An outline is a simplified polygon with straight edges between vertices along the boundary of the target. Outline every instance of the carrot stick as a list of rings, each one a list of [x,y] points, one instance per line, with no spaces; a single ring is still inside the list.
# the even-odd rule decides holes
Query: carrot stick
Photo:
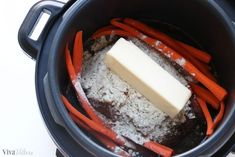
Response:
[[[122,36],[126,37],[130,37],[133,35],[125,31],[117,29],[110,29],[112,30],[107,30],[93,34],[92,37],[94,39],[100,38],[101,36],[114,35]]]
[[[65,50],[66,64],[69,76],[72,83],[76,91],[76,95],[82,106],[87,113],[91,119],[100,124],[103,124],[103,122],[100,118],[96,113],[94,109],[90,103],[89,102],[82,88],[80,83],[78,82],[76,73],[74,67],[72,63],[72,61],[68,47],[68,45],[67,43]]]
[[[208,109],[205,101],[199,98],[197,98],[197,100],[202,110],[206,120],[207,124],[207,130],[206,135],[208,136],[212,135],[213,131],[213,130],[212,126],[213,128],[213,123],[212,118]]]
[[[208,63],[211,61],[211,56],[207,53],[201,50],[195,48],[182,42],[175,40],[178,44],[187,50],[190,51],[193,56],[199,60],[203,62]]]
[[[63,101],[64,104],[68,110],[78,118],[84,123],[90,127],[91,128],[92,128],[97,132],[105,136],[113,141],[118,144],[122,146],[125,146],[125,139],[122,137],[118,135],[110,129],[91,120],[82,114],[75,108],[71,105],[67,99],[62,95],[61,96],[61,97]]]
[[[219,101],[222,101],[225,97],[227,95],[227,91],[223,88],[220,86],[215,82],[211,80],[203,74],[191,64],[188,61],[184,66],[185,70],[189,72],[189,73],[192,72],[192,77],[194,74],[194,78],[200,82],[215,95],[218,100],[219,98]]]
[[[221,102],[220,106],[220,110],[214,121],[214,123],[212,129],[216,128],[221,120],[222,120],[224,113],[225,107],[224,102]]]
[[[76,74],[79,75],[81,71],[82,62],[83,56],[83,48],[82,35],[82,31],[79,31],[76,35],[74,44],[73,53],[73,63],[75,71]]]
[[[216,83],[217,81],[214,75],[205,67],[206,69],[205,68],[203,72],[201,71],[204,75],[208,77],[208,78]],[[199,70],[199,69],[198,68],[198,70]]]
[[[74,122],[75,122],[81,127],[90,133],[103,144],[111,151],[115,153],[124,157],[130,157],[130,155],[128,153],[118,146],[111,140],[101,134],[98,133],[89,127],[81,121],[81,120],[71,113],[70,114],[70,115]]]
[[[116,27],[112,25],[107,25],[109,26],[105,26],[97,30],[93,35],[97,34],[104,31],[110,30],[117,29]]]
[[[210,90],[220,101],[224,99],[227,94],[226,90],[221,87],[213,81],[211,80],[201,72],[192,64],[175,51],[164,44],[160,41],[153,39],[143,34],[134,28],[125,24],[118,22],[120,21],[111,20],[111,24],[124,30],[130,33],[134,36],[145,42],[156,49],[157,50],[167,57],[173,60],[192,76]]]
[[[189,53],[198,59],[206,63],[209,63],[211,56],[205,52],[198,50],[195,48],[193,48],[193,47],[183,43],[183,45],[181,42],[179,43],[175,40],[166,34],[157,30],[157,29],[151,27],[139,21],[130,18],[126,18],[122,21],[127,24],[137,29],[150,36],[151,37],[153,37],[165,43],[169,46],[178,51],[184,53],[186,49],[186,53],[188,51]]]
[[[193,83],[190,84],[190,85],[194,93],[199,97],[204,100],[209,104],[215,109],[218,110],[219,108],[220,103],[218,99],[209,91],[208,90]]]
[[[144,147],[149,148],[147,149],[151,150],[156,153],[164,157],[170,157],[172,156],[174,152],[171,148],[167,147],[155,142],[151,141],[144,143]]]
[[[69,76],[71,80],[76,80],[77,78],[73,65],[71,58],[70,53],[68,46],[68,42],[66,45],[65,52],[65,54],[66,64]]]

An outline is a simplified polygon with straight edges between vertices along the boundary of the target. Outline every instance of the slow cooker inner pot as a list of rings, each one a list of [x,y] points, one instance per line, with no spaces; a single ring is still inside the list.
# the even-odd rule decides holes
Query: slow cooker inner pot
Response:
[[[68,83],[67,73],[65,69],[65,65],[64,48],[67,41],[73,41],[75,34],[78,30],[83,30],[84,35],[83,39],[85,42],[87,38],[99,28],[109,24],[110,19],[117,17],[129,17],[147,21],[156,20],[168,23],[178,27],[192,37],[196,41],[198,41],[203,48],[212,55],[215,68],[218,74],[221,85],[227,89],[229,93],[226,102],[226,110],[222,123],[225,123],[230,117],[230,113],[235,111],[233,106],[235,97],[234,98],[235,76],[235,62],[234,64],[235,55],[234,51],[235,49],[232,37],[224,22],[221,18],[207,2],[198,0],[193,2],[186,0],[173,1],[169,0],[131,0],[125,1],[115,0],[111,1],[101,0],[91,0],[76,6],[76,8],[73,6],[69,9],[77,9],[68,21],[64,29],[65,33],[61,35],[61,43],[59,46],[59,52],[57,52],[58,57],[56,71],[57,75],[56,75],[59,82],[59,87],[62,93],[64,93]],[[216,132],[220,130],[218,128]]]

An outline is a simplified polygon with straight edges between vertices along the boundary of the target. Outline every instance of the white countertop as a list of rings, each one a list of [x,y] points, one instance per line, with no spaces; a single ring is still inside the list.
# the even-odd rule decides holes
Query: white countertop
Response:
[[[17,35],[19,27],[31,6],[39,0],[2,0],[0,7],[0,18],[1,22],[0,27],[0,43],[1,47],[0,51],[0,75],[1,73],[0,82],[0,157],[11,156],[12,151],[20,151],[24,154],[24,150],[26,155],[20,155],[21,156],[46,157],[54,157],[56,148],[47,131],[41,116],[36,99],[34,78],[35,66],[35,62],[25,55],[19,45],[17,39]],[[28,151],[29,155],[27,155]]]

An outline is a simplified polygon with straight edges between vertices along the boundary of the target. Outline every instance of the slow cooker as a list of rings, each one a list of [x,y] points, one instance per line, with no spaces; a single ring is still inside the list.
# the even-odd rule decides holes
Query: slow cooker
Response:
[[[229,94],[226,100],[226,108],[223,120],[212,136],[196,147],[184,153],[177,155],[177,157],[210,156],[225,156],[230,152],[235,150],[235,138],[234,134],[235,130],[235,41],[235,27],[233,20],[235,21],[235,2],[232,0],[195,0],[191,1],[187,0],[120,0],[71,0],[67,3],[49,0],[45,0],[35,4],[29,11],[19,30],[18,37],[19,43],[23,50],[33,59],[37,62],[36,66],[35,83],[38,102],[42,117],[51,136],[57,146],[59,151],[58,155],[69,156],[81,156],[85,157],[100,156],[104,157],[117,156],[96,143],[91,139],[81,130],[80,130],[70,118],[60,98],[60,93],[63,92],[68,81],[67,74],[65,69],[64,52],[66,41],[74,39],[76,31],[83,30],[84,34],[84,39],[86,39],[98,28],[108,24],[110,19],[114,17],[131,17],[136,19],[145,20],[157,19],[178,27],[186,32],[196,40],[200,42],[203,46],[213,57],[214,61],[214,65],[217,70],[221,84],[228,90]],[[37,38],[32,38],[33,31],[40,22],[40,17],[44,16],[44,14],[48,14],[45,26]]]

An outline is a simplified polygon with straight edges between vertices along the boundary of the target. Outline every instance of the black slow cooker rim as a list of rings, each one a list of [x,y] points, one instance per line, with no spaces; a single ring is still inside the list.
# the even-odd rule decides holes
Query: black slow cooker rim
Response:
[[[100,154],[105,153],[110,156],[118,156],[102,147],[93,141],[83,133],[71,119],[67,111],[62,102],[60,94],[61,94],[58,84],[59,84],[58,75],[56,72],[58,57],[57,53],[55,53],[59,51],[57,45],[64,42],[60,40],[65,38],[67,32],[65,31],[68,26],[69,21],[78,10],[78,8],[82,8],[87,3],[91,0],[81,0],[75,2],[65,13],[59,26],[56,34],[52,43],[53,44],[50,50],[48,65],[48,78],[50,87],[49,88],[53,98],[53,100],[65,125],[65,127],[69,134],[79,143],[86,149],[93,154],[99,155]],[[191,155],[192,153],[196,156],[204,152],[209,146],[211,147],[221,139],[219,137],[225,136],[225,133],[229,131],[232,126],[232,117],[235,117],[235,110],[229,114],[226,122],[222,124],[210,138],[201,144],[194,148],[177,156],[179,157],[184,156]],[[235,39],[235,35],[233,26],[230,19],[218,4],[212,0],[207,1],[199,0],[202,5],[208,5],[208,9],[214,12],[215,16],[218,16],[226,27],[227,31],[230,32],[231,39]],[[222,145],[222,144],[218,147],[214,149],[218,150]],[[226,140],[227,139],[231,136],[227,136]],[[235,44],[235,40],[233,40],[234,45]],[[225,139],[223,143],[227,142]],[[198,152],[196,155],[194,151]],[[207,148],[204,147],[207,146]]]

